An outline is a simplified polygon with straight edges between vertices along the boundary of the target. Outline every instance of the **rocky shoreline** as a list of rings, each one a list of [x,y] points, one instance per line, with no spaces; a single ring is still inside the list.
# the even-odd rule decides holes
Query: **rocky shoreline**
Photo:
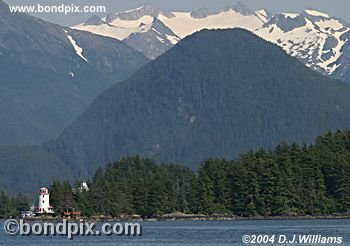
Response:
[[[169,221],[232,221],[255,220],[306,220],[329,219],[350,219],[350,214],[342,214],[320,215],[306,215],[284,216],[261,216],[245,217],[229,215],[223,215],[217,214],[213,215],[195,214],[171,213],[173,214],[166,214],[161,216],[153,217],[144,217],[137,215],[124,215],[116,218],[103,216],[86,217],[82,217],[79,219],[74,219],[66,218],[67,221],[74,222],[82,222],[80,221],[89,222],[113,222],[121,221],[146,222]],[[43,217],[26,218],[25,221],[32,222],[58,222],[63,220],[63,218],[57,217],[49,217],[41,216]]]

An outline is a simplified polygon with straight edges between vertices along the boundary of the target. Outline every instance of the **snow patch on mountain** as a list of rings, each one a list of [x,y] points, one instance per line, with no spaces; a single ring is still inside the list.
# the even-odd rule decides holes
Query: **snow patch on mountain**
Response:
[[[64,30],[66,34],[68,39],[72,45],[77,55],[81,58],[86,62],[88,62],[88,61],[83,55],[83,49],[77,45],[77,42],[72,38],[73,37],[69,35],[67,30]]]
[[[149,27],[152,22],[154,18],[149,16],[145,16],[137,20],[132,21],[128,21],[116,19],[110,23],[104,23],[100,25],[89,25],[85,23],[74,26],[73,29],[79,30],[86,31],[97,34],[103,36],[114,38],[118,40],[123,40],[130,36],[131,34],[139,32],[143,32],[147,31],[145,25]]]
[[[322,17],[326,18],[330,18],[331,17],[327,14],[320,12],[316,10],[310,9],[305,10],[306,13],[310,15]]]
[[[180,41],[180,38],[176,36],[170,35],[167,34],[166,36],[169,41],[173,44],[175,45],[176,44]]]

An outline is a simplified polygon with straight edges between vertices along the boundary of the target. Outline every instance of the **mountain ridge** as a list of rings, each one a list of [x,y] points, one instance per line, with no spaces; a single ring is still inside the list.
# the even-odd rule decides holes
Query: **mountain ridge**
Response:
[[[46,22],[26,14],[10,13],[9,8],[4,2],[0,1],[0,68],[0,116],[1,120],[0,125],[0,144],[17,144],[21,145],[28,144],[39,144],[55,137],[79,115],[84,112],[87,107],[99,93],[121,80],[125,79],[133,72],[148,61],[144,55],[119,41],[87,32],[79,31]]]
[[[350,104],[350,86],[340,81],[330,79],[310,70],[294,58],[287,55],[277,46],[262,39],[247,31],[239,29],[230,30],[204,30],[184,39],[176,46],[145,66],[125,81],[116,85],[103,93],[79,119],[63,132],[59,138],[47,144],[45,148],[61,157],[64,162],[86,170],[87,175],[103,163],[108,163],[126,156],[139,155],[162,162],[181,163],[194,168],[206,158],[211,157],[234,159],[240,153],[261,147],[272,148],[282,141],[304,143],[309,143],[317,136],[329,130],[348,128]]]
[[[139,28],[140,24],[149,25],[155,20],[160,21],[166,28],[166,32],[171,31],[176,38],[165,47],[162,41],[165,33],[154,33],[152,39],[156,40],[158,37],[158,44],[164,52],[169,49],[174,45],[182,38],[202,29],[209,24],[213,27],[218,28],[229,28],[233,24],[237,27],[255,29],[261,26],[268,14],[266,11],[252,11],[243,4],[240,3],[224,8],[220,11],[213,11],[209,9],[200,9],[189,12],[171,12],[162,10],[154,6],[148,4],[135,9],[114,14],[110,14],[105,17],[99,19],[95,18],[93,24],[89,25],[90,21],[82,23],[72,27],[73,29],[89,31],[100,35],[114,38],[123,41],[128,40],[129,36],[133,36],[144,33]],[[149,57],[153,59],[161,55],[156,48],[155,53],[149,54],[150,50],[153,50],[156,42],[145,44],[141,42],[135,43],[127,43],[137,50],[141,51]],[[148,34],[145,38],[146,42],[151,38]],[[206,19],[206,17],[212,20],[209,23]],[[142,35],[138,38],[142,41]],[[185,26],[185,30],[181,29]],[[228,19],[233,19],[233,22]]]
[[[141,31],[133,33],[124,40],[123,41],[130,46],[133,47],[137,50],[144,53],[149,59],[154,59],[165,52],[174,45],[181,39],[174,33],[162,22],[155,17],[151,24],[147,25],[142,23],[140,26]]]
[[[125,40],[130,36],[140,32],[132,25],[143,22],[149,24],[153,18],[157,18],[169,29],[181,39],[197,31],[204,29],[209,29],[244,28],[253,32],[259,36],[280,46],[290,55],[298,58],[307,66],[314,70],[326,75],[349,82],[350,82],[350,60],[347,54],[350,53],[350,27],[345,21],[314,9],[306,9],[300,13],[278,13],[274,15],[269,14],[267,10],[253,10],[240,2],[235,5],[224,8],[220,10],[214,10],[207,8],[203,8],[188,12],[175,12],[163,11],[150,5],[147,6],[147,11],[142,7],[123,13],[134,17],[130,22],[118,18],[118,13],[113,15],[116,17],[112,19],[102,18],[113,22],[107,22],[101,25],[91,26],[83,24],[75,26],[73,28],[90,31],[105,36],[109,36],[121,40]],[[152,38],[157,41],[148,44],[142,43],[142,34],[137,42],[129,44],[136,49],[146,54],[149,58],[153,59],[161,54],[160,50],[166,51],[178,42],[171,43],[164,47],[160,40],[156,40],[158,34],[154,33]],[[163,48],[154,49],[157,45]],[[150,39],[148,35],[144,40]],[[154,52],[149,50],[157,50]]]

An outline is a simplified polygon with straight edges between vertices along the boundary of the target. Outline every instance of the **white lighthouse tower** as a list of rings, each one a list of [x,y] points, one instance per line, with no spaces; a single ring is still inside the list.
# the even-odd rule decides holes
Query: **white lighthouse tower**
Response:
[[[49,192],[47,188],[44,187],[40,189],[39,194],[39,201],[37,211],[36,213],[39,214],[54,214],[53,208],[50,204],[49,197],[50,196]]]

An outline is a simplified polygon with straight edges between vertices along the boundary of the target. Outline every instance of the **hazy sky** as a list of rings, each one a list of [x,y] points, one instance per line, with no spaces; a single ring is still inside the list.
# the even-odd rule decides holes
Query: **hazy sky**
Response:
[[[146,3],[152,4],[160,8],[167,10],[176,10],[180,11],[187,10],[191,10],[202,7],[208,7],[216,9],[237,3],[238,0],[4,0],[9,4],[45,4],[52,5],[63,4],[90,5],[106,5],[108,14],[138,7]],[[299,12],[307,8],[314,8],[328,13],[334,16],[342,18],[350,23],[350,0],[242,0],[240,1],[253,9],[265,8],[272,13],[285,12]],[[81,22],[92,16],[94,14],[72,14],[68,15],[58,14],[48,14],[44,15],[37,15],[46,20],[63,25],[73,25]]]

